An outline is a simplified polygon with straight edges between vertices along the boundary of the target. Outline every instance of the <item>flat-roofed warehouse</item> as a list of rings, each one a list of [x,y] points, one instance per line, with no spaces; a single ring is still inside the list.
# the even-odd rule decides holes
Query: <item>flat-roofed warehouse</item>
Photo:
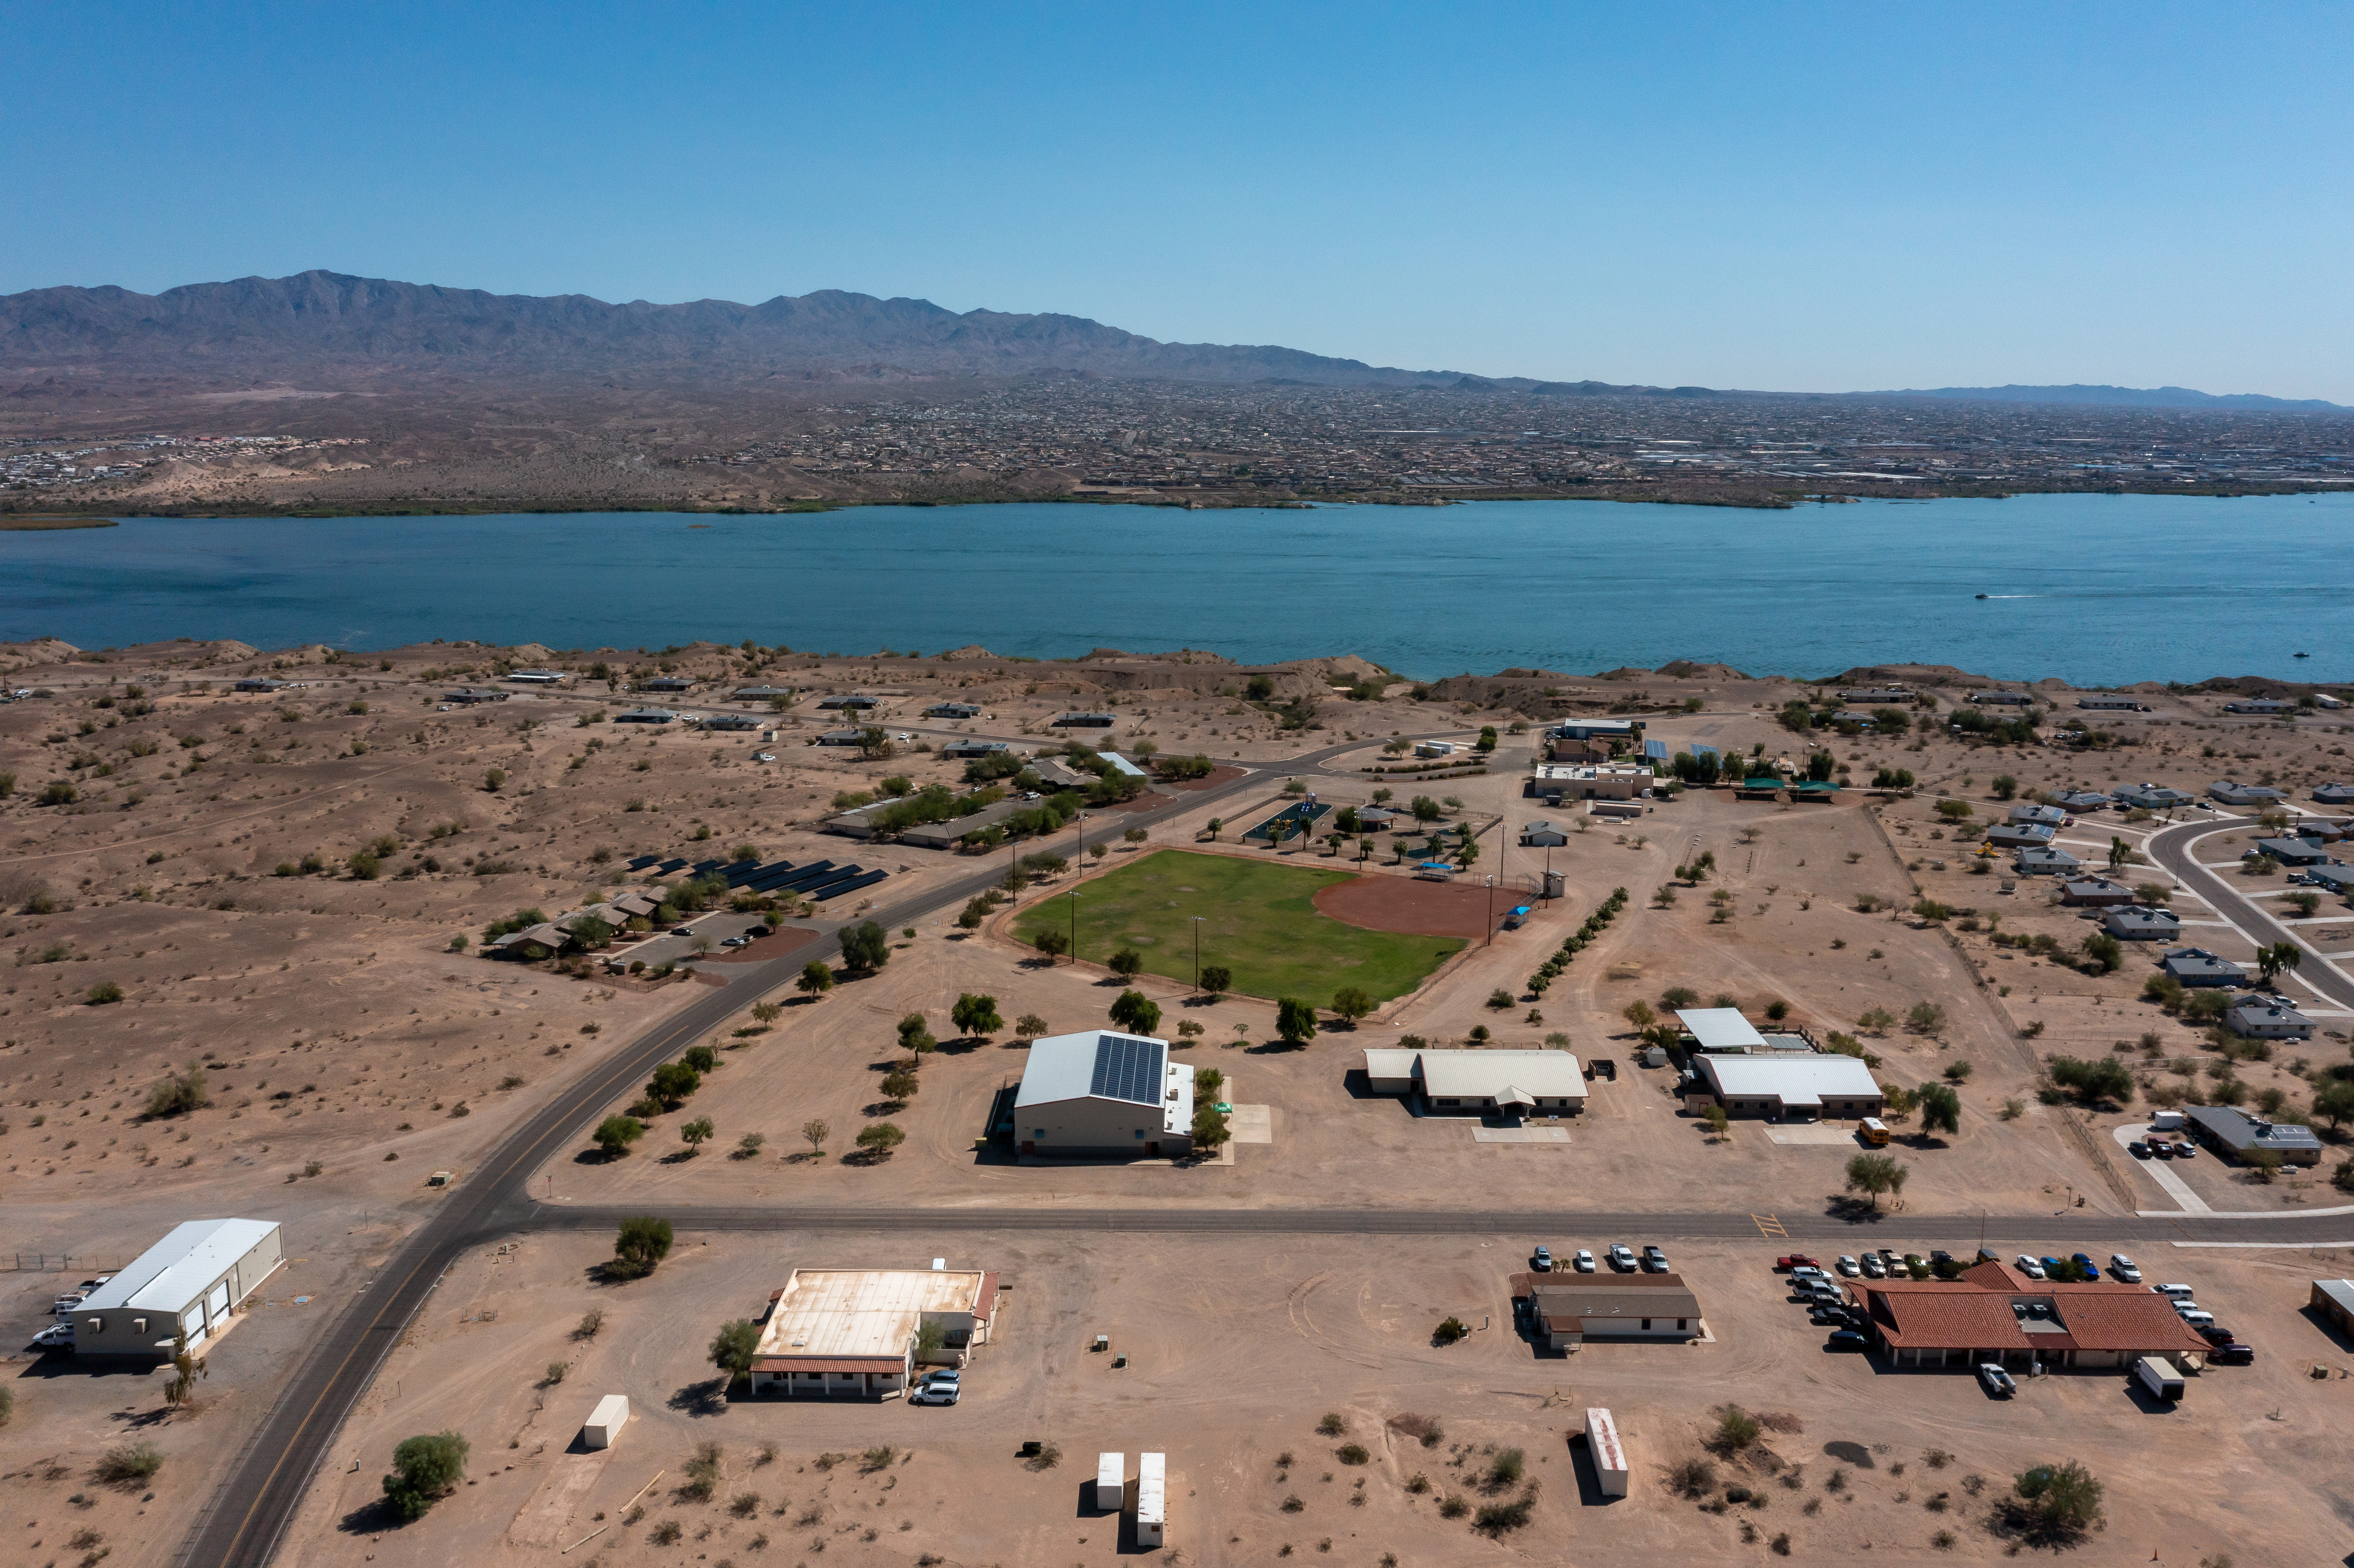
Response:
[[[1884,1108],[1884,1095],[1863,1061],[1840,1054],[1781,1052],[1764,1054],[1696,1054],[1682,1089],[1687,1109],[1698,1114],[1713,1103],[1732,1116],[1755,1116],[1774,1119],[1832,1118],[1849,1119],[1880,1116]]]
[[[1702,1334],[1700,1307],[1695,1295],[1678,1274],[1575,1274],[1522,1273],[1512,1276],[1512,1295],[1525,1301],[1530,1326],[1553,1350],[1565,1350],[1591,1338],[1692,1340]]]
[[[833,1270],[795,1268],[785,1286],[772,1296],[753,1360],[751,1378],[755,1394],[786,1397],[880,1398],[907,1392],[917,1363],[964,1366],[972,1347],[987,1342],[998,1303],[997,1274],[941,1269]],[[919,1344],[927,1328],[938,1329],[938,1345],[927,1351]]]
[[[276,1222],[244,1219],[186,1221],[84,1298],[73,1313],[75,1354],[170,1356],[175,1333],[184,1331],[192,1352],[225,1330],[239,1307],[282,1262],[281,1229]]]
[[[1182,1158],[1192,1153],[1192,1125],[1194,1113],[1193,1068],[1171,1061],[1166,1041],[1108,1031],[1090,1031],[1033,1041],[1013,1111],[1018,1150],[1023,1156]]]
[[[1587,1097],[1581,1066],[1575,1054],[1559,1050],[1429,1050],[1379,1048],[1363,1052],[1368,1086],[1373,1094],[1419,1096],[1426,1108],[1436,1114],[1567,1115],[1581,1112]]]

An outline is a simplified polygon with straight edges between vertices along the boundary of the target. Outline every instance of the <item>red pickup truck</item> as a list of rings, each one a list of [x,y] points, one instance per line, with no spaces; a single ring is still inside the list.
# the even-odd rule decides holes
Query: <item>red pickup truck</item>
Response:
[[[1822,1267],[1819,1261],[1809,1255],[1794,1254],[1779,1257],[1776,1261],[1775,1266],[1777,1271],[1786,1271],[1801,1266]]]

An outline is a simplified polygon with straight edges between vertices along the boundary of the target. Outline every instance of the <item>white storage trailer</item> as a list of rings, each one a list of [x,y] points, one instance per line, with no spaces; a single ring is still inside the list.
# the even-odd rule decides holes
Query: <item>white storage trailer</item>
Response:
[[[1095,1493],[1095,1503],[1097,1510],[1103,1511],[1118,1511],[1123,1507],[1125,1486],[1125,1455],[1120,1452],[1108,1452],[1100,1454]]]
[[[591,1449],[602,1449],[610,1446],[630,1417],[629,1403],[625,1395],[609,1394],[599,1400],[582,1428],[581,1436],[584,1446]]]
[[[1165,1515],[1165,1454],[1159,1452],[1140,1453],[1136,1512],[1136,1542],[1139,1546],[1157,1546],[1164,1544]]]
[[[2151,1394],[2162,1400],[2179,1401],[2185,1390],[2184,1379],[2169,1361],[2160,1357],[2144,1356],[2136,1361],[2136,1375]]]
[[[1586,1431],[1589,1455],[1596,1468],[1598,1487],[1606,1496],[1621,1497],[1628,1495],[1629,1467],[1611,1412],[1604,1407],[1589,1407],[1586,1412]]]

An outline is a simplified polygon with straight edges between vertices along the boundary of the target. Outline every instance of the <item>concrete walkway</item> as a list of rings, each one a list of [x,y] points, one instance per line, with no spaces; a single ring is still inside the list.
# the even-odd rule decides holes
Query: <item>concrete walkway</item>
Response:
[[[2171,1163],[2155,1159],[2135,1160],[2128,1153],[2127,1161],[2144,1171],[2178,1202],[2181,1213],[2205,1215],[2212,1213],[2211,1208],[2171,1168]],[[2129,1124],[2113,1128],[2113,1138],[2121,1149],[2138,1138],[2148,1137],[2149,1128]],[[2137,1211],[2144,1217],[2161,1217],[2167,1211]],[[2211,1158],[2203,1153],[2199,1158]]]

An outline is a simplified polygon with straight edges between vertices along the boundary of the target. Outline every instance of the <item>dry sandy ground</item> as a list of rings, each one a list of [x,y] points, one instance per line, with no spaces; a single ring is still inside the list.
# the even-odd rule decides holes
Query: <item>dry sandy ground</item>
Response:
[[[27,1271],[8,1282],[11,1327],[28,1336],[59,1285],[122,1261],[180,1218],[261,1213],[287,1224],[289,1270],[224,1341],[195,1415],[157,1423],[161,1392],[148,1379],[86,1372],[17,1353],[0,1478],[38,1506],[9,1509],[0,1562],[162,1562],[304,1340],[436,1199],[423,1179],[436,1168],[462,1171],[543,1095],[639,1032],[684,994],[447,951],[452,937],[528,905],[551,912],[589,902],[617,869],[595,852],[862,858],[893,869],[892,895],[954,879],[970,861],[817,833],[839,790],[955,775],[922,755],[859,761],[784,742],[762,766],[749,736],[620,735],[582,715],[624,705],[602,691],[440,712],[451,681],[476,683],[548,652],[439,646],[326,662],[324,652],[177,644],[72,660],[54,644],[0,661],[56,697],[0,707],[0,770],[19,775],[0,807],[0,1188],[10,1205],[10,1253],[73,1253],[69,1275]],[[975,1150],[990,1096],[1020,1069],[1006,1039],[939,1052],[904,1110],[876,1112],[896,1020],[918,1009],[942,1035],[958,992],[983,990],[1062,1030],[1098,1022],[1116,991],[1087,966],[1042,969],[994,930],[956,933],[951,907],[919,927],[882,973],[783,1016],[727,1055],[717,1084],[611,1165],[567,1156],[550,1167],[557,1199],[1246,1204],[1467,1202],[1813,1213],[1838,1194],[1840,1146],[1777,1144],[1753,1123],[1718,1145],[1677,1112],[1658,1070],[1596,1086],[1566,1148],[1477,1144],[1467,1124],[1416,1119],[1351,1087],[1355,1052],[1416,1033],[1447,1041],[1486,1023],[1504,1044],[1531,1044],[1556,1031],[1573,1050],[1625,1060],[1622,1008],[1681,985],[1759,1013],[1771,1000],[1819,1033],[1919,1002],[1943,1007],[1940,1033],[1866,1034],[1890,1081],[1912,1086],[1970,1067],[1961,1132],[1931,1145],[1903,1138],[1912,1213],[2082,1203],[2102,1213],[2173,1206],[2105,1134],[2139,1110],[2088,1118],[2034,1093],[2042,1055],[2127,1054],[2155,1081],[2213,1054],[2137,997],[2147,957],[2099,980],[1987,941],[1983,917],[2074,942],[2086,927],[2021,888],[1971,874],[1935,817],[1940,794],[2000,811],[1988,785],[1999,771],[2027,789],[2150,779],[2197,790],[2212,778],[2270,774],[2301,789],[2344,768],[2342,726],[2327,717],[2292,730],[2215,716],[2220,698],[2152,695],[2160,712],[2106,725],[2136,744],[2115,750],[1966,747],[1943,736],[1833,740],[1861,780],[1902,765],[1922,780],[1915,799],[1823,808],[1764,807],[1694,793],[1626,827],[1595,825],[1552,857],[1569,874],[1566,906],[1475,948],[1356,1031],[1328,1030],[1305,1052],[1267,1049],[1272,1009],[1242,998],[1185,1006],[1179,988],[1148,979],[1167,1025],[1207,1026],[1191,1058],[1226,1069],[1234,1097],[1268,1108],[1272,1142],[1237,1145],[1230,1166],[1018,1167]],[[697,1419],[665,1409],[724,1318],[752,1311],[797,1255],[783,1239],[691,1243],[652,1284],[608,1293],[660,1327],[617,1319],[582,1361],[625,1351],[659,1369],[640,1407],[651,1434],[675,1428],[646,1468],[674,1466],[693,1435],[716,1422],[736,1467],[772,1434],[784,1452],[755,1487],[791,1498],[792,1517],[763,1513],[772,1556],[818,1535],[791,1522],[826,1485],[830,1533],[858,1495],[884,1542],[828,1534],[835,1552],[939,1552],[952,1561],[1077,1561],[1111,1542],[1070,1511],[1092,1445],[1164,1443],[1194,1505],[1231,1521],[1212,1531],[1181,1529],[1183,1551],[1397,1550],[1404,1560],[1525,1553],[1565,1526],[1575,1487],[1548,1480],[1536,1525],[1500,1548],[1434,1518],[1396,1484],[1422,1465],[1437,1479],[1446,1452],[1383,1459],[1362,1510],[1306,1459],[1291,1473],[1308,1510],[1284,1516],[1264,1461],[1317,1452],[1314,1415],[1341,1407],[1362,1436],[1400,1406],[1441,1414],[1455,1437],[1565,1460],[1558,1436],[1586,1400],[1538,1413],[1523,1351],[1464,1373],[1489,1341],[1441,1357],[1423,1347],[1430,1308],[1465,1299],[1498,1308],[1496,1280],[1519,1264],[1472,1245],[1384,1248],[1397,1255],[1394,1291],[1357,1247],[1325,1241],[1127,1268],[1107,1240],[1007,1242],[984,1262],[1025,1270],[1002,1361],[1033,1358],[1017,1416],[1005,1387],[980,1386],[960,1409],[753,1412],[788,1425],[738,1439],[741,1414]],[[1517,794],[1527,736],[1508,735],[1487,777],[1420,785],[1352,772],[1390,735],[1505,724],[1514,715],[1399,696],[1376,705],[1328,700],[1308,731],[1226,695],[1242,676],[1209,655],[1035,667],[700,649],[602,656],[651,672],[665,661],[725,683],[896,693],[882,718],[938,740],[951,726],[1038,746],[1056,712],[1117,701],[1121,743],[1268,761],[1352,737],[1368,741],[1314,784],[1331,800],[1447,791],[1475,820],[1497,819],[1478,869],[1522,875],[1543,863],[1512,845],[1520,824],[1570,816]],[[356,1478],[323,1478],[307,1560],[411,1550],[446,1530],[508,1530],[562,1446],[522,1414],[545,1363],[562,1358],[573,1307],[421,1324],[451,1413],[370,1414],[355,1432]],[[1749,1339],[1694,1351],[1591,1351],[1574,1364],[1628,1420],[1640,1455],[1688,1447],[1707,1404],[1727,1393],[1801,1415],[1821,1475],[1819,1439],[1933,1443],[1942,1423],[1985,1440],[1961,1467],[1999,1478],[2052,1452],[2003,1437],[1967,1385],[1919,1383],[1917,1401],[1853,1400],[1858,1362],[1823,1361],[1776,1307]],[[2204,1539],[2168,1510],[2228,1480],[2233,1507],[2319,1531],[2324,1516],[2297,1485],[2291,1276],[2348,1273],[2346,1258],[2216,1265],[2246,1282],[2242,1331],[2267,1349],[2260,1367],[2211,1374],[2268,1392],[2232,1397],[2247,1459],[2127,1471],[2148,1424],[2105,1380],[2032,1394],[2056,1407],[2038,1432],[2084,1453],[2113,1483],[2112,1520],[2165,1519],[2173,1542]],[[445,1419],[475,1439],[480,1484],[433,1521],[365,1546],[334,1522],[372,1489],[390,1440]],[[1642,697],[1654,736],[1792,751],[1796,741],[1772,721],[1788,684],[1704,673],[1599,684]],[[1118,1432],[1050,1377],[1093,1375],[1076,1344],[1083,1319],[1117,1319],[1158,1414],[1218,1404],[1182,1436]],[[907,1419],[1002,1423],[936,1484],[931,1453],[889,1472],[929,1501],[899,1532],[880,1478],[796,1468],[823,1451],[906,1442]],[[1328,1269],[1382,1372],[1323,1351],[1265,1358],[1241,1322]],[[1527,1016],[1489,1009],[1616,885],[1630,890],[1628,911]],[[1649,1498],[1579,1519],[1642,1515],[1645,1530],[1692,1552],[1761,1552],[1730,1520]],[[2216,1209],[2327,1203],[2313,1178],[2252,1187],[2209,1160],[2178,1172]],[[90,1478],[99,1454],[127,1432],[147,1432],[168,1456],[153,1497],[118,1493]],[[1931,1521],[1886,1500],[1826,1503],[1854,1536],[1919,1546]],[[586,1300],[593,1246],[533,1240],[482,1288],[543,1266]],[[212,1104],[175,1119],[139,1120],[150,1086],[193,1059],[207,1065]],[[2296,1067],[2344,1051],[2339,1034],[2238,1069],[2304,1103]],[[847,1167],[839,1158],[857,1128],[886,1114],[909,1135],[887,1163]],[[688,1117],[710,1114],[720,1150],[758,1132],[758,1158],[672,1159]],[[1924,893],[1977,914],[1938,925],[1854,907]],[[1063,1435],[1062,1469],[1034,1478],[1003,1457],[1018,1436]],[[991,717],[960,726],[924,726],[920,707],[951,693],[984,703]],[[1279,697],[1365,673],[1355,661],[1278,671]],[[1655,909],[1674,865],[1712,850],[1718,874]],[[270,697],[222,689],[256,669],[312,683]],[[750,1525],[679,1550],[748,1561]],[[338,868],[378,838],[392,838],[377,880]],[[831,1122],[826,1160],[790,1159],[812,1118]],[[837,1239],[807,1262],[902,1261]],[[1155,829],[1154,842],[1183,843],[1214,810]],[[1778,1489],[1773,1529],[1817,1528]],[[971,1516],[986,1540],[968,1550],[938,1522]],[[75,779],[72,805],[36,805],[42,786]],[[282,879],[270,874],[315,852],[331,869]],[[827,726],[806,701],[792,715],[805,733]],[[1663,1384],[1668,1360],[1711,1370]],[[1713,924],[1709,894],[1732,895],[1731,915]],[[90,988],[120,985],[122,1001],[92,1004]]]
[[[535,1237],[461,1262],[355,1416],[287,1543],[298,1561],[406,1563],[540,1559],[600,1530],[574,1557],[598,1563],[1094,1564],[1133,1553],[1122,1520],[1088,1506],[1098,1451],[1168,1453],[1172,1561],[1222,1566],[1295,1558],[1350,1564],[1577,1562],[1752,1561],[1786,1531],[1796,1561],[1925,1562],[2000,1556],[1988,1509],[2019,1469],[2074,1457],[2106,1483],[2108,1528],[2083,1550],[2085,1561],[2190,1563],[2221,1550],[2250,1562],[2334,1561],[2343,1544],[2344,1479],[2334,1440],[2343,1383],[2309,1380],[2310,1365],[2344,1368],[2348,1347],[2299,1314],[2306,1272],[2297,1265],[2208,1252],[2182,1267],[2227,1319],[2260,1328],[2263,1360],[2196,1378],[2179,1411],[2146,1407],[2115,1374],[2054,1375],[1997,1403],[1960,1374],[1876,1374],[1861,1358],[1828,1355],[1772,1272],[1766,1245],[1678,1248],[1677,1262],[1703,1300],[1712,1340],[1691,1346],[1592,1345],[1571,1357],[1540,1356],[1512,1330],[1507,1279],[1522,1263],[1512,1244],[1433,1240],[1385,1245],[1377,1259],[1349,1239],[959,1238],[951,1263],[1002,1270],[1011,1292],[957,1407],[721,1399],[703,1344],[723,1317],[754,1316],[793,1266],[920,1266],[931,1245],[783,1235],[687,1238],[652,1280],[615,1287],[593,1283],[598,1239]],[[1670,1492],[1668,1467],[1700,1454],[1725,1401],[1794,1419],[1765,1440],[1780,1462],[1720,1463],[1720,1484],[1749,1484],[1764,1500],[1715,1514]],[[373,1506],[393,1443],[447,1428],[473,1445],[469,1484],[419,1525],[391,1527]],[[1438,1511],[1446,1497],[1486,1500],[1478,1474],[1506,1447],[1522,1448],[1538,1496],[1527,1527],[1492,1541]],[[1570,1441],[1589,1404],[1614,1410],[1634,1461],[1633,1495],[1604,1504]],[[605,1393],[629,1395],[634,1418],[612,1450],[577,1451],[577,1425]],[[704,1442],[719,1445],[725,1473],[709,1502],[682,1497],[683,1466]],[[1447,1313],[1490,1328],[1452,1350],[1431,1347],[1430,1329]],[[1445,1436],[1428,1448],[1387,1425],[1407,1412],[1437,1419]],[[1033,1472],[1014,1457],[1030,1438],[1056,1445],[1060,1464]],[[1097,1332],[1130,1359],[1125,1370],[1087,1349]],[[1362,1467],[1336,1457],[1353,1439],[1372,1451]],[[575,1334],[589,1309],[605,1315],[593,1340]],[[1551,1236],[1555,1248],[1618,1238]],[[1348,1432],[1319,1436],[1328,1411]]]

